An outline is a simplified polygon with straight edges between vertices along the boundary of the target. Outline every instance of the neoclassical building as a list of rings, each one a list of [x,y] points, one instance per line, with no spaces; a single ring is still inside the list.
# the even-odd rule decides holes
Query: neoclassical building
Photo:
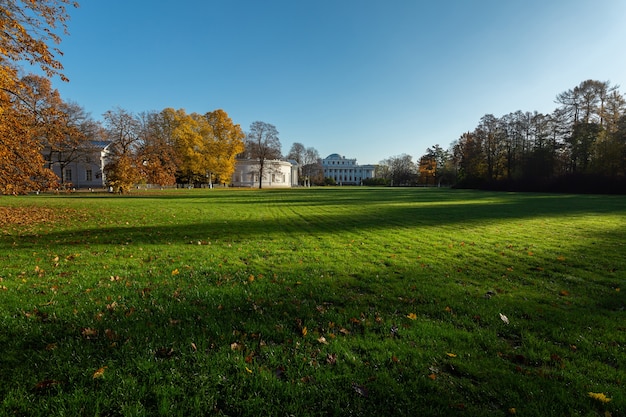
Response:
[[[60,155],[59,152],[52,152],[47,148],[43,152],[46,164],[59,178],[66,187],[78,188],[104,188],[106,184],[106,178],[104,172],[104,168],[110,149],[111,142],[107,141],[90,141],[83,148]]]
[[[322,160],[322,165],[325,178],[333,178],[336,183],[342,185],[361,185],[363,180],[374,178],[375,165],[358,165],[356,159],[349,159],[336,153],[330,155]]]
[[[283,188],[298,186],[298,167],[296,161],[270,160],[265,161],[262,183],[262,188]],[[235,170],[233,174],[231,184],[235,187],[259,187],[259,164],[257,160],[245,159],[237,159],[235,166]]]

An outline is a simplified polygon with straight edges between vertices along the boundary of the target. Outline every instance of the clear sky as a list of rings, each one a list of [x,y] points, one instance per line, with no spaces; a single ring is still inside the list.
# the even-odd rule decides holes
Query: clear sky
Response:
[[[274,0],[82,0],[80,8],[70,10],[69,35],[61,42],[62,60],[69,83],[53,82],[64,100],[78,103],[98,121],[104,112],[118,107],[136,113],[173,107],[200,114],[220,108],[245,130],[256,120],[276,125],[285,154],[295,141],[318,150],[322,158],[334,152],[367,164],[405,153],[417,159],[435,143],[446,148],[464,132],[473,130],[485,113],[498,117],[517,110],[550,113],[556,108],[555,96],[589,78],[623,86],[626,81],[626,2],[619,0]]]

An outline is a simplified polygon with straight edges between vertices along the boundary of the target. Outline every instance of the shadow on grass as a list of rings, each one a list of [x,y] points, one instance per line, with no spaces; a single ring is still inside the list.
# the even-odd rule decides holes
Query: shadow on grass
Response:
[[[306,267],[294,265],[286,281],[268,277],[251,282],[246,273],[222,277],[200,270],[193,276],[104,280],[89,291],[80,292],[22,287],[23,302],[1,320],[3,353],[0,359],[2,411],[13,415],[43,414],[45,410],[71,415],[97,409],[104,415],[145,415],[200,415],[204,414],[257,415],[262,411],[269,415],[443,415],[465,411],[472,415],[504,414],[510,407],[525,408],[528,415],[564,415],[592,413],[593,405],[586,401],[588,363],[579,357],[598,356],[598,364],[613,382],[623,376],[619,360],[624,342],[618,319],[624,300],[616,290],[608,294],[593,283],[573,282],[568,295],[540,296],[547,284],[561,278],[534,271],[524,275],[536,288],[537,299],[495,297],[487,299],[469,291],[453,277],[437,283],[433,277],[417,276],[407,267],[397,269],[397,278],[375,281],[373,276],[341,276],[318,282]],[[197,240],[244,241],[330,235],[336,233],[391,233],[399,228],[474,226],[504,220],[624,213],[623,199],[594,196],[509,195],[479,193],[477,198],[460,201],[457,193],[416,193],[412,190],[389,193],[356,190],[352,193],[249,192],[255,199],[225,192],[194,199],[203,204],[278,204],[284,207],[353,205],[354,209],[313,215],[305,211],[273,218],[212,220],[209,211],[192,224],[120,225],[19,237],[19,248],[73,245],[190,243]],[[626,241],[626,226],[594,237],[618,243]],[[620,264],[605,270],[616,286],[622,282]],[[512,324],[506,327],[497,314],[507,312]],[[2,239],[4,250],[12,251],[14,239]],[[106,366],[102,377],[93,378],[95,371]],[[576,259],[573,247],[563,257]],[[144,197],[110,197],[137,201]],[[445,309],[452,304],[455,315]]]
[[[562,372],[561,363],[571,349],[555,347],[539,358],[531,356],[536,347],[523,344],[529,339],[549,339],[553,331],[573,340],[581,334],[581,317],[601,323],[603,315],[614,315],[613,305],[569,307],[567,314],[577,318],[569,321],[545,311],[537,321],[536,304],[524,308],[528,315],[507,327],[496,317],[499,308],[515,308],[496,300],[469,299],[473,317],[449,314],[444,308],[458,298],[469,301],[462,285],[444,297],[432,286],[410,292],[393,281],[368,291],[356,280],[320,283],[312,281],[278,281],[269,277],[255,281],[239,276],[222,282],[218,276],[201,274],[194,277],[181,276],[157,282],[103,281],[93,291],[73,294],[69,300],[58,294],[55,303],[45,303],[50,294],[40,294],[3,328],[3,353],[0,363],[3,379],[0,396],[5,398],[3,411],[15,414],[35,410],[63,410],[70,414],[86,409],[100,409],[103,415],[124,415],[132,404],[149,414],[200,415],[207,412],[229,415],[287,414],[308,415],[381,415],[392,410],[394,415],[440,415],[464,410],[475,415],[486,415],[515,406],[522,409],[534,401],[545,404],[531,394],[535,391],[550,399],[551,413],[568,414],[573,403],[580,410],[586,403],[572,400],[580,395],[580,381]],[[456,349],[460,357],[452,358],[445,354]],[[97,369],[105,369],[102,377],[93,378]],[[407,319],[406,312],[416,313],[417,320]],[[307,274],[296,270],[294,276]]]
[[[308,234],[316,236],[344,232],[383,233],[399,228],[412,228],[462,225],[466,227],[504,220],[529,219],[540,217],[562,219],[571,216],[599,214],[626,214],[623,198],[610,196],[546,195],[477,193],[476,197],[469,198],[467,191],[462,192],[460,202],[458,192],[431,192],[417,193],[411,189],[404,191],[385,189],[377,191],[356,189],[348,193],[318,192],[311,193],[279,191],[238,193],[220,192],[204,197],[193,197],[198,203],[198,219],[177,224],[170,220],[170,224],[156,223],[144,226],[131,225],[91,227],[70,232],[53,230],[33,237],[26,235],[20,237],[22,247],[31,238],[33,244],[49,241],[59,245],[80,243],[107,244],[133,243],[142,244],[154,244],[209,240],[231,241],[235,242],[250,239],[258,240],[300,236]],[[235,217],[237,204],[251,205],[270,204],[292,209],[292,213],[275,217],[259,216],[243,219]],[[210,208],[211,204],[234,204],[232,218],[221,217],[213,219]],[[328,206],[329,210],[322,214],[298,206]],[[14,239],[1,239],[0,247],[8,248],[14,246]],[[136,200],[145,197],[118,197]],[[158,198],[179,200],[177,196]],[[257,195],[260,199],[248,198],[251,194]],[[349,208],[353,203],[354,211]],[[181,209],[190,207],[182,205]]]

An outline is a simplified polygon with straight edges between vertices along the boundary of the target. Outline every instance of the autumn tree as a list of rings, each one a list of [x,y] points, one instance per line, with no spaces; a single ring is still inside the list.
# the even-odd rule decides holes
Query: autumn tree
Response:
[[[77,6],[77,3],[66,0],[51,0],[29,1],[4,0],[0,9],[0,190],[4,193],[19,193],[34,189],[46,188],[54,184],[54,177],[51,171],[43,168],[43,159],[40,152],[41,146],[37,139],[37,132],[42,126],[31,123],[36,115],[20,93],[21,85],[18,66],[24,63],[38,66],[48,77],[57,75],[66,80],[61,72],[62,66],[58,58],[61,53],[54,45],[60,43],[61,33],[66,34],[68,16],[66,6],[70,5]]]
[[[257,172],[259,180],[259,188],[262,188],[263,177],[268,171],[272,169],[272,165],[271,161],[281,158],[281,145],[277,130],[275,126],[271,124],[259,121],[256,121],[251,124],[250,129],[246,136],[246,153],[250,159],[256,160],[258,168]]]
[[[0,137],[1,152],[5,157],[2,172],[3,177],[1,181],[7,185],[4,192],[25,192],[32,188],[45,189],[55,185],[56,181],[52,181],[54,174],[44,167],[44,160],[41,153],[48,145],[61,142],[71,133],[67,125],[68,115],[61,109],[64,105],[57,91],[52,88],[47,78],[31,75],[22,78],[11,93],[4,91],[0,92],[0,99],[2,103],[0,118],[4,128]]]
[[[103,116],[108,140],[111,142],[110,149],[110,153],[107,157],[107,161],[104,168],[107,184],[115,190],[121,193],[129,191],[133,185],[139,182],[141,178],[141,173],[140,162],[137,157],[137,148],[139,144],[140,126],[139,121],[135,115],[121,108],[105,112]]]
[[[418,164],[419,178],[419,182],[423,184],[435,184],[440,187],[443,182],[450,183],[454,182],[453,172],[451,168],[451,156],[449,152],[441,147],[441,146],[437,144],[432,147],[427,148],[426,152],[420,159]]]
[[[30,116],[19,111],[11,105],[10,97],[5,92],[0,92],[0,102],[2,106],[0,113],[0,193],[5,194],[21,194],[33,190],[43,190],[53,188],[56,184],[57,179],[52,171],[44,167],[44,160],[42,156],[40,143],[36,138],[36,127],[32,125]]]
[[[435,159],[430,155],[426,154],[419,158],[418,167],[418,180],[419,184],[429,186],[435,185],[436,183],[435,177],[437,169],[437,165]]]
[[[171,132],[174,146],[178,160],[177,180],[188,184],[208,182],[211,174],[211,166],[209,158],[210,146],[213,136],[213,130],[204,116],[197,113],[188,113],[183,109],[175,110],[167,107],[162,113],[167,119],[171,127]]]
[[[64,174],[66,167],[72,163],[80,160],[93,151],[92,141],[98,139],[100,135],[100,126],[92,120],[82,107],[74,103],[66,103],[61,99],[57,90],[52,88],[50,80],[44,77],[33,75],[29,75],[21,79],[18,92],[20,99],[15,101],[16,106],[22,108],[25,114],[29,114],[33,129],[34,139],[38,142],[45,161],[46,167],[52,169],[54,165],[59,167],[61,185],[65,185],[66,178]]]
[[[218,181],[224,183],[230,183],[235,169],[236,156],[244,150],[244,141],[245,135],[239,124],[234,124],[232,120],[225,111],[220,108],[214,111],[206,113],[204,117],[211,128],[212,135],[208,138],[207,159],[208,159],[209,179],[215,178]]]
[[[67,23],[69,19],[67,7],[78,7],[78,2],[69,0],[41,0],[33,1],[3,0],[0,12],[0,87],[4,90],[10,90],[18,84],[17,73],[13,65],[24,62],[38,66],[49,78],[56,75],[64,80],[68,80],[61,72],[63,68],[59,58],[63,53],[55,46],[61,42],[61,35],[67,35]]]
[[[176,182],[176,172],[178,168],[179,158],[176,152],[173,131],[172,121],[166,116],[165,112],[150,111],[142,113],[137,117],[140,125],[139,132],[139,137],[137,153],[138,167],[142,176],[147,183],[162,186],[174,185]]]

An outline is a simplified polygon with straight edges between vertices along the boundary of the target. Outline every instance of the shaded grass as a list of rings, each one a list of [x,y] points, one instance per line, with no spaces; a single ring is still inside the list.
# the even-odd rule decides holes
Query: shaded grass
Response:
[[[623,197],[492,193],[405,189],[314,189],[270,191],[227,190],[170,192],[124,196],[39,196],[2,199],[4,207],[42,207],[60,213],[54,223],[6,225],[0,239],[2,356],[0,360],[2,411],[13,415],[206,415],[377,415],[390,412],[399,415],[506,415],[515,412],[526,415],[622,415],[626,399],[623,395],[625,328],[623,324],[626,226],[626,201]],[[613,400],[605,405],[588,397],[588,392],[603,392]]]

